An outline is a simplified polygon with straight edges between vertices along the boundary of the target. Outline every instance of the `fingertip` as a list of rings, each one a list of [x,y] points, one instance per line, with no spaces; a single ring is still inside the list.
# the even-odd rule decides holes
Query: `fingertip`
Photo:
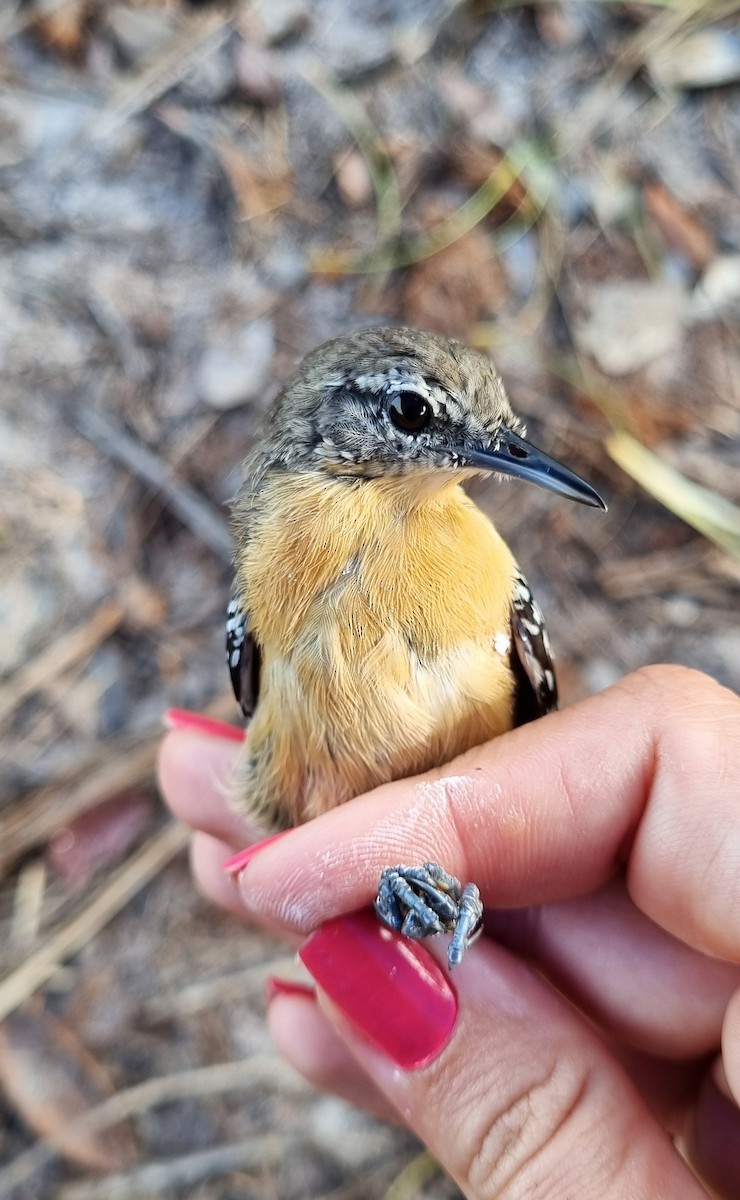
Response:
[[[232,853],[231,845],[206,833],[196,832],[191,840],[190,849],[190,861],[193,878],[200,894],[211,903],[245,921],[248,919],[237,888],[224,870],[224,865]]]
[[[256,839],[260,834],[248,818],[237,811],[231,799],[243,746],[235,741],[212,738],[189,730],[179,729],[167,733],[160,744],[157,760],[157,779],[165,803],[176,817],[196,830],[201,830],[230,843],[233,850]]]

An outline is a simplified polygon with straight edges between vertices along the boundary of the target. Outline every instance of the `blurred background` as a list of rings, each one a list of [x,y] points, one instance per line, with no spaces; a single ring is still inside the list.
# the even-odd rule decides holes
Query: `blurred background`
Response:
[[[223,657],[223,616],[231,579],[227,507],[260,417],[299,358],[322,340],[365,324],[403,322],[454,335],[492,354],[533,440],[593,482],[610,502],[606,517],[520,485],[474,488],[512,545],[549,618],[565,702],[596,691],[643,663],[665,660],[697,666],[740,688],[740,155],[740,37],[737,0],[654,0],[650,3],[457,3],[447,0],[274,0],[220,4],[164,0],[5,0],[0,8],[0,730],[3,741],[0,807],[0,1195],[88,1200],[128,1197],[386,1200],[457,1195],[410,1137],[309,1091],[272,1053],[264,1026],[263,981],[288,951],[207,907],[189,883],[184,832],[166,820],[152,781],[163,709],[181,705],[237,721]]]

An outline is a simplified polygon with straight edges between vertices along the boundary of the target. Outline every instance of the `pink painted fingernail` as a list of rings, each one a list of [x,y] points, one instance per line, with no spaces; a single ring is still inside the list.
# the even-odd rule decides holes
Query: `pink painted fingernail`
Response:
[[[187,730],[209,736],[237,742],[243,742],[246,735],[244,730],[228,723],[201,715],[187,710],[175,708],[169,708],[164,713],[163,720],[166,727],[172,730]]]
[[[312,985],[290,980],[285,980],[275,976],[269,976],[266,982],[265,993],[265,999],[268,1006],[275,997],[283,995],[315,998],[316,992]]]
[[[287,834],[291,830],[283,830],[262,840],[256,842],[239,852],[223,864],[223,870],[228,874],[234,877],[241,873],[257,854],[271,844]]]
[[[458,1007],[456,995],[448,976],[424,948],[382,926],[372,910],[364,910],[328,922],[317,930],[299,950],[299,957],[323,992],[362,1036],[404,1070],[418,1069],[433,1061],[447,1044],[455,1026]]]

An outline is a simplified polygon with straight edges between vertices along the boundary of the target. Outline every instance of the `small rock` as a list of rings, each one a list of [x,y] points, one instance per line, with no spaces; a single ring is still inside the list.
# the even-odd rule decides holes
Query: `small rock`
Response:
[[[574,322],[574,336],[579,349],[592,356],[605,373],[614,376],[624,375],[641,368],[679,345],[684,323],[688,315],[689,293],[675,283],[634,281],[606,282],[591,290],[589,315]]]
[[[596,658],[587,663],[582,670],[583,683],[589,693],[597,693],[605,690],[617,682],[622,674],[620,667],[610,660],[602,658]]]
[[[274,350],[274,324],[269,318],[256,318],[231,341],[209,347],[201,358],[196,375],[196,386],[201,399],[215,409],[230,409],[256,398],[268,382]]]
[[[700,30],[683,38],[671,40],[657,46],[647,59],[648,68],[653,81],[659,86],[665,88],[704,88],[720,86],[740,81],[740,34],[724,29],[715,28]]]
[[[345,82],[356,80],[388,64],[393,59],[393,50],[386,31],[353,21],[334,21],[321,31],[318,50],[322,60],[339,79]]]
[[[698,321],[712,320],[740,305],[740,255],[720,255],[709,266],[695,287],[691,303],[691,318]]]
[[[335,157],[334,161],[336,185],[342,200],[348,208],[359,208],[369,203],[373,192],[372,181],[366,160],[360,151],[354,148],[348,151],[344,151]]]
[[[701,606],[695,598],[689,596],[676,594],[666,597],[662,603],[663,615],[667,624],[682,628],[689,628],[697,621],[701,614]]]
[[[259,22],[264,39],[269,44],[274,45],[303,31],[309,23],[310,7],[306,0],[263,0],[255,14]]]
[[[281,97],[281,83],[275,58],[270,50],[254,41],[240,40],[236,48],[235,59],[236,85],[239,93],[245,100],[268,107],[277,104]]]
[[[261,265],[263,276],[270,285],[285,291],[295,289],[304,282],[308,274],[305,249],[296,242],[286,244],[276,238],[266,246]]]
[[[120,54],[133,66],[140,66],[154,59],[171,45],[177,33],[177,27],[170,13],[161,7],[131,7],[126,4],[114,4],[103,9],[105,24]]]

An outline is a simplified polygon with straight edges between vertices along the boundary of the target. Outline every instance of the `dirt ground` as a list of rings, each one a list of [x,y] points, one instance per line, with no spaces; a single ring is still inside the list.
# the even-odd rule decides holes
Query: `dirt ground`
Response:
[[[265,1029],[263,983],[287,949],[210,909],[190,887],[183,833],[167,821],[153,785],[153,758],[166,706],[191,707],[237,721],[223,658],[223,614],[231,580],[227,506],[261,414],[301,355],[330,336],[369,324],[402,322],[452,334],[491,352],[533,440],[586,476],[610,501],[606,517],[520,485],[474,487],[517,554],[548,616],[566,704],[651,661],[685,662],[740,689],[740,358],[740,43],[736,3],[461,4],[446,0],[280,0],[222,5],[171,0],[5,2],[0,8],[0,713],[2,740],[0,939],[0,1195],[88,1200],[128,1197],[390,1200],[457,1195],[409,1136],[308,1090],[272,1052]],[[64,1127],[114,1095],[105,1127]]]

